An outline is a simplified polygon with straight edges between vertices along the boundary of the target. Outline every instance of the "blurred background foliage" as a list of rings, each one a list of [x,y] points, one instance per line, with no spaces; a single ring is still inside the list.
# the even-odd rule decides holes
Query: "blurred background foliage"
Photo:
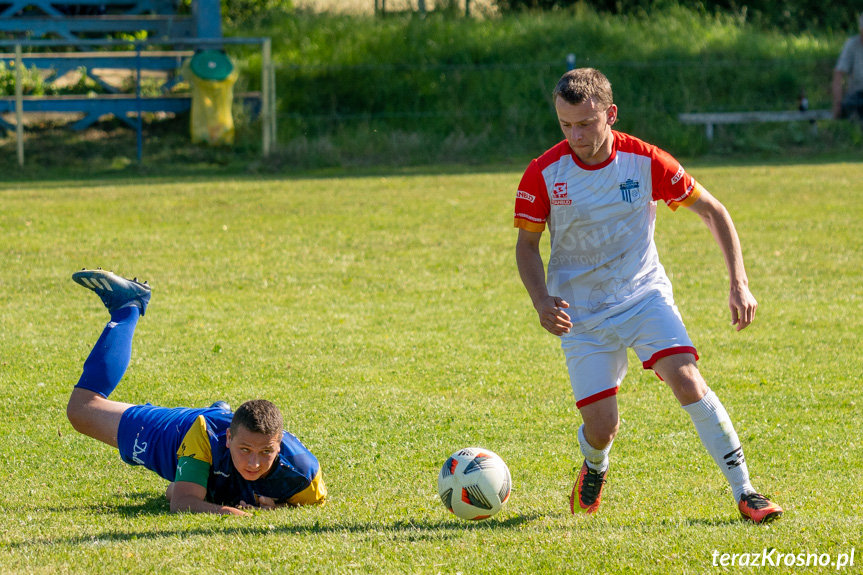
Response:
[[[796,110],[803,94],[812,109],[829,109],[832,69],[845,38],[856,33],[856,18],[863,1],[822,4],[808,0],[769,2],[676,2],[672,0],[473,0],[471,17],[465,17],[466,0],[426,0],[426,13],[419,13],[417,0],[387,0],[384,12],[382,0],[339,0],[337,9],[315,9],[326,0],[222,0],[225,35],[272,38],[277,90],[278,151],[269,161],[259,163],[260,129],[252,117],[238,113],[237,143],[231,152],[187,150],[188,117],[182,117],[172,125],[148,123],[148,139],[160,145],[144,154],[161,162],[215,159],[216,164],[235,162],[270,171],[293,168],[452,163],[524,162],[561,140],[550,93],[572,56],[576,65],[600,68],[611,80],[621,115],[616,127],[656,144],[681,157],[734,154],[771,156],[858,151],[863,139],[860,126],[853,122],[831,122],[717,126],[715,140],[708,142],[703,126],[683,126],[676,117],[681,113]],[[230,47],[230,53],[242,73],[236,92],[259,88],[261,59],[259,48]],[[36,74],[27,73],[24,92],[36,95],[52,91]],[[12,94],[12,69],[0,68],[0,90]],[[81,147],[89,157],[98,156],[99,138],[90,136]],[[66,87],[72,94],[99,90],[84,81]],[[112,153],[117,147],[116,138],[109,139]]]

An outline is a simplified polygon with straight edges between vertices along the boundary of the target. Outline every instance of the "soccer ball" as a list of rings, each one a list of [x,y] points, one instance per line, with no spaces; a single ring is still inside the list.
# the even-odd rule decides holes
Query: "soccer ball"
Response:
[[[511,491],[511,477],[508,467],[502,459],[492,451],[482,448],[470,447],[458,451],[448,458],[441,469],[438,478],[438,490],[441,500],[446,508],[460,518],[472,520],[485,519],[498,513],[508,499]]]

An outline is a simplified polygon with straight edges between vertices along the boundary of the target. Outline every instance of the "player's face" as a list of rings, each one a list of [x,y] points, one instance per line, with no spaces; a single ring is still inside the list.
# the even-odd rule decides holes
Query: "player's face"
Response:
[[[235,434],[231,435],[231,429],[227,430],[226,441],[234,466],[245,479],[251,481],[259,479],[268,473],[279,455],[282,435],[272,437],[265,434],[252,432],[240,425],[237,429]]]
[[[555,105],[560,125],[565,137],[574,153],[584,164],[593,165],[603,162],[611,155],[613,142],[611,132],[611,126],[616,121],[617,113],[617,107],[613,104],[606,108],[597,106],[594,97],[580,104],[571,104],[558,95]]]

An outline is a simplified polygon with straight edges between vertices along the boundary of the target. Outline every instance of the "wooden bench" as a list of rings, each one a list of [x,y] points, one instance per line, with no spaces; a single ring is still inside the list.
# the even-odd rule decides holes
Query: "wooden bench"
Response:
[[[72,129],[77,130],[85,129],[104,115],[113,115],[133,128],[137,128],[136,119],[138,112],[166,112],[181,113],[191,110],[191,96],[187,94],[169,94],[156,97],[138,98],[134,95],[122,94],[108,94],[93,98],[83,95],[56,96],[52,97],[26,96],[22,98],[23,113],[83,113],[84,117],[72,124]],[[253,117],[260,113],[261,103],[261,92],[250,92],[235,95],[235,102],[242,103]],[[15,98],[7,97],[0,97],[0,114],[15,112]],[[15,127],[0,116],[0,130],[4,129],[14,131]]]
[[[761,112],[704,113],[684,113],[678,115],[679,121],[684,124],[705,124],[707,140],[712,141],[714,137],[714,125],[721,124],[770,123],[801,121],[808,121],[813,125],[813,130],[817,130],[816,120],[833,119],[832,110],[823,110],[789,111]]]

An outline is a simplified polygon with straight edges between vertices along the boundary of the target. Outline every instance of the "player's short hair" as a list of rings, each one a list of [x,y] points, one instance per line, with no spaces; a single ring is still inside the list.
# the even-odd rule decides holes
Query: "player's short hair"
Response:
[[[272,403],[266,400],[260,399],[245,402],[234,412],[230,427],[232,434],[236,434],[237,428],[241,426],[251,432],[264,434],[272,437],[281,435],[283,431],[283,417],[279,409]]]
[[[594,98],[599,107],[607,108],[613,104],[613,94],[611,84],[605,75],[593,68],[579,68],[568,71],[561,77],[556,86],[553,93],[554,101],[559,96],[571,104],[580,104]]]

